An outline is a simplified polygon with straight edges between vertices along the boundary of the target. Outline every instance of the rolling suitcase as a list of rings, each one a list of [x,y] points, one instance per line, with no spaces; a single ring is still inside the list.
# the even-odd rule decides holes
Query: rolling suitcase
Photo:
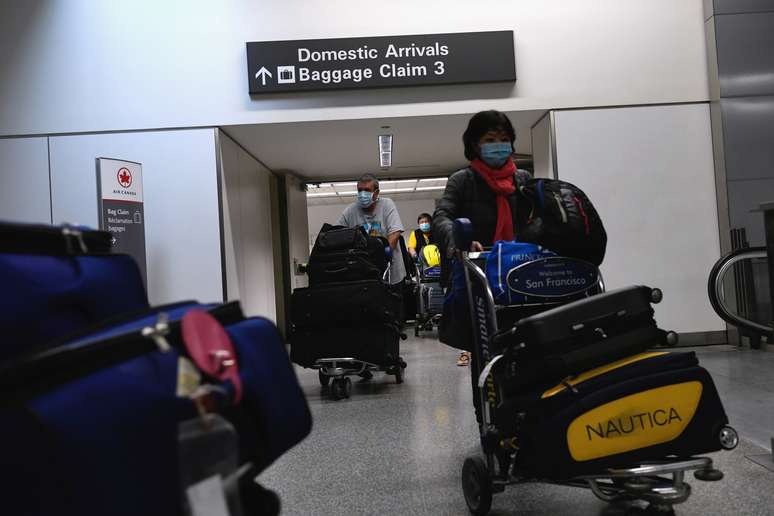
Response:
[[[296,329],[291,337],[291,358],[293,362],[306,367],[313,366],[316,360],[324,358],[351,358],[382,366],[391,366],[399,363],[399,349],[400,333],[398,327],[393,324],[378,324],[365,326],[340,326],[320,328],[304,328]]]
[[[298,328],[327,326],[384,323],[396,323],[400,315],[400,296],[379,280],[342,283],[332,283],[311,288],[298,288],[293,291],[291,302],[292,323]]]
[[[635,286],[604,293],[567,304],[517,321],[513,327],[497,334],[493,339],[495,346],[504,356],[497,366],[508,389],[517,390],[536,381],[554,381],[643,351],[663,344],[666,333],[656,326],[651,305],[655,291],[647,287]]]
[[[0,282],[3,286],[3,295],[0,301],[0,326],[3,330],[3,342],[0,346],[0,360],[17,354],[81,329],[102,319],[149,308],[138,267],[132,258],[126,255],[110,255],[110,233],[76,228],[37,225],[0,223]]]
[[[197,416],[197,404],[178,391],[187,369],[183,365],[179,319],[192,308],[203,309],[208,305],[189,304],[167,311],[170,321],[166,338],[172,349],[163,353],[143,329],[152,326],[159,316],[155,314],[129,321],[59,347],[4,363],[0,370],[0,451],[9,467],[0,476],[15,495],[7,500],[15,514],[180,514],[180,501],[176,490],[170,488],[170,479],[176,479],[178,424]],[[230,323],[226,329],[238,357],[240,390],[233,381],[213,382],[222,399],[222,413],[238,431],[241,461],[250,461],[258,472],[307,435],[311,425],[310,413],[274,324],[261,318],[235,320],[234,307],[209,307],[212,313],[224,310]],[[242,399],[233,405],[239,391]],[[106,471],[105,464],[116,465]]]

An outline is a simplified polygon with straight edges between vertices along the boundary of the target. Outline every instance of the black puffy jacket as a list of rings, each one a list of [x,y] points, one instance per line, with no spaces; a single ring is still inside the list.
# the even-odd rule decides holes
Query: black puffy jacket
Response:
[[[453,237],[453,221],[458,218],[470,218],[473,228],[473,240],[480,242],[485,247],[492,246],[497,220],[497,210],[496,195],[482,178],[469,167],[456,172],[449,178],[444,192],[436,207],[432,221],[432,234],[441,251],[443,260],[444,280],[448,277],[448,262],[451,258],[455,245]],[[529,173],[519,169],[515,174],[516,190],[509,198],[514,227],[514,235],[518,236],[529,218],[532,207],[519,193],[519,187],[525,184],[530,177]]]

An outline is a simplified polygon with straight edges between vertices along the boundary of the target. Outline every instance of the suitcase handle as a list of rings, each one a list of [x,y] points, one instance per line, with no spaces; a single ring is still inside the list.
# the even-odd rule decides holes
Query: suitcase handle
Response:
[[[620,311],[608,313],[594,318],[589,319],[571,326],[571,330],[575,333],[581,332],[591,327],[591,332],[607,323],[612,322],[616,319],[624,316],[627,314],[626,310],[620,310]]]

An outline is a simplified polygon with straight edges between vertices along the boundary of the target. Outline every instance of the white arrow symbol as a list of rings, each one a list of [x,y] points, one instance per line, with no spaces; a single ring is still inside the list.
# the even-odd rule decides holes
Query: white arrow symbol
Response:
[[[266,85],[266,81],[267,75],[270,79],[272,76],[271,72],[269,72],[269,70],[262,66],[255,75],[255,79],[260,77],[262,81],[262,85],[264,86]]]

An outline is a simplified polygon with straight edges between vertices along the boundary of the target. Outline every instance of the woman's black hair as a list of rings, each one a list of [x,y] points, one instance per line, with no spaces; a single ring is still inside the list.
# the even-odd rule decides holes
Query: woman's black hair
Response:
[[[424,218],[428,219],[428,220],[432,221],[432,217],[430,214],[425,212],[426,213],[421,213],[418,217],[417,222],[419,223],[420,220]]]
[[[511,142],[511,147],[516,140],[515,131],[510,120],[504,113],[494,110],[477,112],[470,120],[467,128],[463,135],[464,151],[465,156],[469,161],[478,158],[478,143],[481,137],[488,132],[494,130],[502,130],[507,134]]]

